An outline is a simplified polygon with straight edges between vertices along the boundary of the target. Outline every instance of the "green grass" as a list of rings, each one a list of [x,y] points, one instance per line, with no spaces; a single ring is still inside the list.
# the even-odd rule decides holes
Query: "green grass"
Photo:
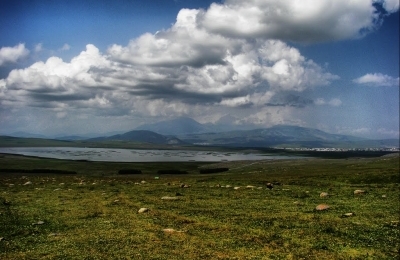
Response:
[[[0,180],[0,255],[0,259],[398,259],[400,245],[399,212],[400,181],[398,156],[363,159],[311,159],[287,161],[225,162],[212,165],[198,162],[184,163],[105,163],[64,161],[5,155],[0,157],[0,169],[49,169],[77,171],[74,175],[0,173]],[[198,167],[229,167],[230,171],[216,174],[199,174]],[[157,171],[162,169],[175,169],[189,172],[184,175],[157,175]],[[140,169],[144,174],[136,175],[117,175],[119,169]],[[332,206],[328,211],[317,212],[313,209],[322,202]],[[353,196],[354,189],[362,189],[367,191],[366,195]],[[266,189],[266,182],[281,182],[271,190]],[[164,196],[176,196],[180,199],[172,201],[160,199]],[[140,207],[150,208],[148,212],[140,214],[136,213]],[[320,192],[327,192],[333,195],[327,198],[320,198]],[[354,212],[356,216],[341,218],[343,213]],[[167,228],[172,228],[180,232],[163,232]],[[188,184],[190,188],[180,188],[181,183]],[[34,225],[39,221],[44,221],[42,225]],[[245,188],[249,184],[256,188]],[[29,181],[32,185],[22,185]]]

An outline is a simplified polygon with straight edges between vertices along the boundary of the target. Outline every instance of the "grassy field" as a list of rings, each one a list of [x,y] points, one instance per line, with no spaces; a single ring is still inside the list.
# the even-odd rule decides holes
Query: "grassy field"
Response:
[[[398,259],[400,244],[399,212],[400,180],[398,155],[375,158],[325,159],[310,159],[286,161],[228,162],[214,164],[194,162],[186,163],[108,163],[64,161],[7,155],[0,155],[0,241],[0,259]],[[230,171],[214,174],[199,174],[199,167],[228,167]],[[26,173],[34,169],[43,169],[77,172],[71,175],[64,174]],[[189,172],[181,175],[159,175],[156,171],[173,169]],[[120,169],[139,169],[143,174],[131,175],[117,175]],[[314,210],[318,204],[327,204],[331,208],[321,211]],[[364,190],[366,194],[354,195],[354,190]],[[265,188],[268,182],[276,183],[272,189]],[[149,208],[145,213],[138,213],[139,208]],[[327,192],[329,196],[321,197],[321,192]]]

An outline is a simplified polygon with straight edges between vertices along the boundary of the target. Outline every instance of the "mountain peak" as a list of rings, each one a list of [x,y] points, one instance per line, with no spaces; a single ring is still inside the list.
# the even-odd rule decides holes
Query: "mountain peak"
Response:
[[[138,127],[134,130],[148,130],[159,134],[166,135],[170,135],[189,134],[206,132],[209,129],[205,126],[193,119],[188,117],[177,117],[179,118],[172,119],[150,124],[145,124]]]

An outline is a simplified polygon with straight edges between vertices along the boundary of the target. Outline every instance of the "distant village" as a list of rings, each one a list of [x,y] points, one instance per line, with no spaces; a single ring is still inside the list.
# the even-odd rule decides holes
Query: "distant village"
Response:
[[[389,148],[279,148],[281,149],[295,151],[314,151],[325,152],[323,151],[330,152],[338,152],[357,151],[372,151],[379,152],[377,151],[384,152],[400,152],[400,148],[398,147],[391,147]]]

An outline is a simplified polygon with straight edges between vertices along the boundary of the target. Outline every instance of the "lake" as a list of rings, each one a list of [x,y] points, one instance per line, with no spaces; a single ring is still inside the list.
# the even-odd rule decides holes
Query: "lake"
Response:
[[[116,162],[186,162],[191,161],[210,162],[227,161],[250,160],[281,159],[295,159],[301,157],[291,156],[282,156],[270,154],[239,152],[228,152],[206,151],[182,150],[149,150],[127,149],[97,148],[56,147],[19,147],[15,148],[0,148],[0,153],[16,154],[30,156],[49,158],[73,160],[101,161]]]

